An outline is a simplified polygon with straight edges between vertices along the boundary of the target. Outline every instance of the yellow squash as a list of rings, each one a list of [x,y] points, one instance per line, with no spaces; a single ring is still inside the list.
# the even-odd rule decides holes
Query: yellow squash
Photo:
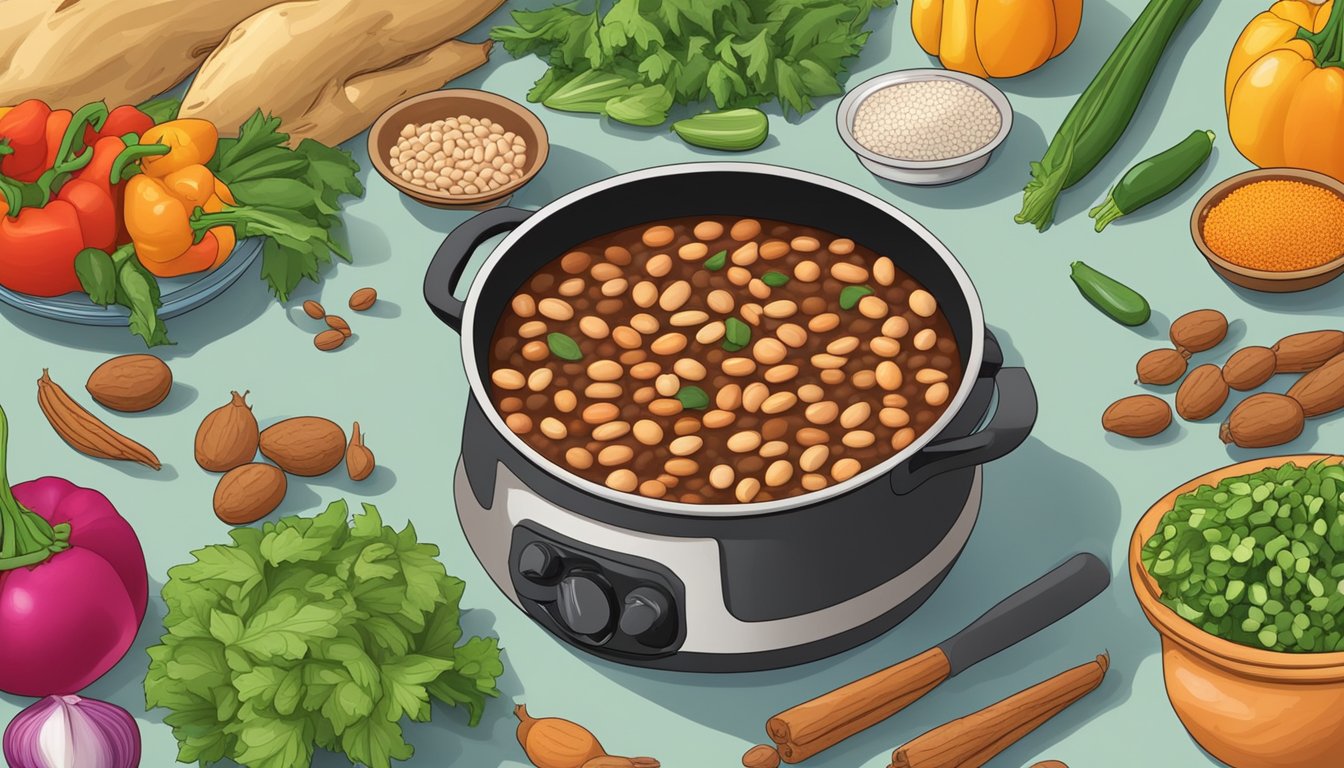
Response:
[[[1250,21],[1230,53],[1224,93],[1231,139],[1245,157],[1260,167],[1294,167],[1317,171],[1344,181],[1344,12],[1333,14],[1333,0],[1320,5],[1300,0],[1282,0]]]
[[[1064,51],[1074,40],[1081,22],[1083,0],[912,0],[912,28],[917,41],[928,54],[938,56],[945,68],[983,77],[1013,77],[1033,70]]]

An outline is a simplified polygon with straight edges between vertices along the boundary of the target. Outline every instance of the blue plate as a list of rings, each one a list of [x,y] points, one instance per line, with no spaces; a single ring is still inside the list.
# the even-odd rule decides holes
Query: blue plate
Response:
[[[184,314],[210,301],[226,290],[244,274],[262,251],[262,239],[254,238],[239,242],[230,257],[219,268],[209,272],[175,278],[159,278],[162,306],[157,314],[165,320]],[[0,301],[34,315],[55,320],[91,326],[125,326],[130,313],[126,308],[118,306],[101,307],[93,303],[83,293],[72,293],[54,297],[37,297],[18,293],[0,286]]]

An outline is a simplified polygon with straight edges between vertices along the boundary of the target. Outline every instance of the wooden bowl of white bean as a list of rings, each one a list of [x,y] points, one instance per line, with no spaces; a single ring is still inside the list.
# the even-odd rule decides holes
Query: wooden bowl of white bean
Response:
[[[453,89],[430,92],[409,98],[386,110],[371,127],[368,140],[369,157],[378,173],[400,191],[419,202],[438,208],[482,210],[500,205],[536,175],[547,159],[549,144],[546,129],[534,113],[514,101],[492,93],[470,89]]]

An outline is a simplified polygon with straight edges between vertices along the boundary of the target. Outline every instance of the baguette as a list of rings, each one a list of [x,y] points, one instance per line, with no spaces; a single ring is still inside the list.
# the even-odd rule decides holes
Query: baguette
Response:
[[[474,44],[453,40],[501,6],[503,0],[385,0],[375,3],[352,0],[295,0],[267,8],[242,22],[206,60],[184,99],[180,116],[208,119],[227,134],[258,109],[280,118],[293,144],[307,137],[331,146],[365,130],[381,112],[406,95],[432,90],[486,62],[491,43]]]
[[[18,0],[2,3],[6,17],[0,21],[0,105],[13,105],[30,98],[42,99],[56,108],[75,109],[91,101],[104,100],[111,105],[140,103],[175,86],[200,65],[238,23],[281,0]]]

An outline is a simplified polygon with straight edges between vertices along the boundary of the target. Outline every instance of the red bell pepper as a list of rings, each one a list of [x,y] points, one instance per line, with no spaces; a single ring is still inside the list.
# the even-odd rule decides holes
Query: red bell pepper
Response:
[[[5,142],[10,150],[0,160],[0,174],[17,181],[27,183],[36,182],[45,170],[49,168],[71,121],[72,113],[67,110],[53,110],[41,100],[31,99],[21,103],[0,117],[0,142]]]
[[[122,137],[128,134],[134,134],[138,136],[146,132],[155,125],[154,120],[135,106],[123,105],[115,108],[110,111],[101,129],[95,129],[92,125],[86,128],[84,136],[84,142],[86,146],[94,146],[97,140],[108,137]]]
[[[0,173],[0,256],[0,285],[21,293],[49,297],[82,290],[74,265],[77,254],[88,247],[111,251],[116,245],[120,223],[121,190],[111,183],[111,166],[126,144],[118,137],[99,138],[95,145],[75,155],[75,143],[89,125],[102,130],[108,113],[105,105],[97,103],[85,107],[73,116],[54,155],[54,163],[40,174],[36,182],[26,183]],[[9,155],[0,150],[6,160],[15,154],[11,146]]]

